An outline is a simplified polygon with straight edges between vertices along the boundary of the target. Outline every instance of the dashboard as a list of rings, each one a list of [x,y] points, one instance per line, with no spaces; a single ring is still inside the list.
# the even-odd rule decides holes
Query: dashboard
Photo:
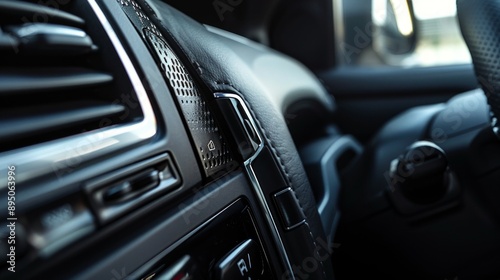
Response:
[[[286,124],[286,115],[295,106],[310,103],[327,115],[335,106],[315,76],[296,61],[237,35],[197,23],[159,0],[79,1],[54,0],[46,6],[36,2],[0,1],[0,51],[5,59],[0,70],[0,144],[0,200],[5,208],[0,217],[8,226],[1,228],[1,279],[311,279],[333,279],[330,259],[334,229],[332,213],[320,216],[315,197]],[[300,115],[304,122],[319,122],[308,115]]]

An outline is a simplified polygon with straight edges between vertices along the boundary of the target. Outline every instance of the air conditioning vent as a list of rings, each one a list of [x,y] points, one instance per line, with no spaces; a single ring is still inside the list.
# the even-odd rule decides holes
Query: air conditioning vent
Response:
[[[71,12],[78,11],[75,7],[77,1],[67,1],[56,9],[30,2],[12,1],[0,1],[0,91],[0,152],[125,123],[140,121],[143,117],[136,95],[122,69],[115,69],[113,59],[118,59],[116,54],[112,52],[104,32],[98,28],[87,26],[83,17]]]

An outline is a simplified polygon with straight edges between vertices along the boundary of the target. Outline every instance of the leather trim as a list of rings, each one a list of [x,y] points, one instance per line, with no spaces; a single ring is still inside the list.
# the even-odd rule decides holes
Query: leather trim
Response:
[[[322,227],[314,197],[303,166],[291,136],[288,130],[283,114],[287,106],[285,101],[276,101],[273,97],[275,88],[271,88],[269,82],[264,82],[253,67],[257,59],[266,56],[275,56],[282,60],[287,59],[282,55],[263,47],[254,48],[220,35],[208,31],[206,27],[196,22],[162,2],[157,0],[151,0],[157,12],[156,22],[169,36],[169,43],[179,56],[185,56],[184,62],[190,61],[192,65],[185,65],[198,74],[200,81],[212,92],[228,92],[237,94],[246,102],[248,107],[278,163],[288,185],[293,191],[306,218],[306,226],[309,232],[310,248],[317,248],[316,239],[327,240]],[[320,96],[325,93],[318,81],[304,68],[290,59],[290,64],[296,64],[296,69],[302,69],[303,77],[308,77],[309,81],[313,85],[309,90],[318,91],[315,96]],[[326,278],[325,270],[327,266],[321,261],[321,268],[309,275],[315,279]],[[334,103],[326,104],[324,100],[318,102],[332,109]],[[297,246],[297,240],[288,240],[288,244]],[[276,75],[278,81],[284,81]],[[316,253],[310,252],[309,257]]]

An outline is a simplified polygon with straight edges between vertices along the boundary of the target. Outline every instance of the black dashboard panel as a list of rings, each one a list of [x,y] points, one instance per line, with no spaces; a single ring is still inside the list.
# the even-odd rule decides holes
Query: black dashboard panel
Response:
[[[44,94],[34,98],[16,98],[16,107],[26,103],[55,102],[59,93],[75,93],[71,100],[80,103],[79,98],[94,98],[104,104],[105,114],[83,114],[84,121],[65,120],[76,125],[69,130],[58,122],[47,123],[62,133],[46,131],[47,137],[38,138],[39,131],[26,131],[35,142],[20,141],[14,146],[5,146],[0,154],[0,171],[10,177],[0,176],[1,189],[15,176],[15,190],[2,192],[0,198],[4,206],[15,195],[15,207],[11,215],[1,211],[0,220],[16,223],[13,231],[2,231],[2,240],[14,231],[16,236],[15,257],[8,255],[12,248],[2,245],[0,279],[124,279],[139,279],[155,275],[169,278],[179,267],[201,279],[221,279],[234,273],[258,279],[294,278],[293,264],[303,265],[306,260],[313,260],[316,267],[310,275],[326,275],[328,267],[324,259],[318,260],[316,240],[323,241],[321,225],[314,225],[316,209],[303,170],[282,116],[294,104],[304,99],[316,101],[328,112],[333,105],[311,73],[295,62],[281,55],[218,30],[202,28],[207,35],[232,45],[246,67],[255,58],[263,58],[248,77],[270,100],[261,119],[256,119],[256,111],[236,88],[229,87],[221,82],[219,91],[209,87],[201,77],[208,74],[207,61],[194,62],[168,29],[156,27],[160,19],[151,20],[155,10],[144,1],[113,1],[83,0],[60,3],[56,10],[66,13],[65,20],[52,9],[46,10],[40,3],[20,4],[19,12],[32,17],[36,7],[56,24],[76,16],[73,23],[93,40],[85,56],[57,61],[43,53],[39,65],[59,68],[60,79],[67,85],[40,90]],[[63,74],[67,63],[80,63],[87,68],[97,69],[103,75],[90,75],[91,84],[68,85]],[[263,127],[263,118],[274,122],[280,131],[278,144]],[[278,64],[275,78],[259,71]],[[0,71],[0,79],[8,80],[7,70],[12,65],[2,64]],[[18,67],[29,67],[22,55],[11,56],[12,63],[23,58]],[[14,96],[14,91],[0,87],[0,98]],[[54,75],[38,75],[45,85],[54,81]],[[25,112],[20,121],[27,123],[38,115]],[[18,92],[32,94],[33,89],[28,87]],[[275,147],[281,146],[287,154],[279,154]],[[8,266],[15,266],[16,274],[7,270]],[[295,74],[294,83],[284,83]],[[284,82],[282,88],[275,85],[276,81]],[[1,126],[10,120],[0,118]],[[67,75],[84,73],[66,71]],[[74,109],[53,103],[63,109]],[[16,36],[7,32],[0,35]]]
[[[261,234],[257,232],[253,215],[245,200],[239,199],[227,207],[204,224],[186,236],[182,244],[167,254],[167,256],[159,261],[153,260],[139,269],[135,274],[138,275],[145,271],[144,277],[151,275],[159,276],[168,274],[172,275],[193,274],[200,278],[231,279],[250,277],[254,279],[271,279],[276,278],[269,265],[269,261],[261,242]],[[180,270],[176,269],[176,264],[187,257],[190,263]],[[243,247],[242,254],[236,254],[239,247]],[[168,253],[169,249],[162,253]]]
[[[12,149],[8,145],[0,158],[2,173],[7,174],[7,167],[15,167],[15,207],[11,217],[16,219],[17,244],[15,262],[17,274],[9,277],[33,277],[41,275],[83,248],[93,244],[109,231],[113,231],[164,203],[201,184],[202,176],[198,164],[180,115],[161,75],[154,66],[155,62],[131,25],[122,24],[120,30],[115,29],[114,19],[107,17],[95,1],[75,1],[61,4],[60,9],[85,19],[85,25],[79,26],[92,37],[97,47],[84,62],[90,65],[97,65],[113,75],[114,82],[106,84],[100,92],[112,89],[116,97],[103,95],[101,103],[126,107],[122,114],[128,114],[121,122],[103,126],[81,126],[73,131],[73,135],[48,133],[53,137],[38,144],[20,142],[22,148]],[[106,188],[113,185],[122,186],[139,173],[155,167],[160,162],[152,163],[158,155],[169,153],[171,167],[177,182],[168,191],[150,196],[147,191],[137,193],[132,207],[117,203],[119,215],[113,214],[113,221],[102,218],[87,192],[90,184],[104,177],[117,177],[107,183],[97,185],[96,189]],[[154,180],[152,192],[156,192],[173,177],[159,172]],[[42,66],[49,65],[54,69],[61,65],[64,72],[64,63],[43,57],[35,61]],[[68,86],[42,91],[46,97],[65,90],[76,90]],[[133,109],[142,109],[143,116],[131,118]],[[128,19],[123,15],[117,14],[117,20],[127,24]],[[2,192],[1,200],[7,206],[8,192]],[[2,260],[6,258],[7,253],[3,254],[8,249],[2,241]],[[1,176],[2,186],[7,186],[7,177]],[[25,59],[21,53],[10,60]],[[10,276],[5,268],[2,272],[2,278]],[[137,181],[139,186],[144,186],[144,181]],[[6,213],[2,211],[2,220],[6,219]],[[10,65],[2,64],[2,71]],[[99,121],[107,123],[107,119],[103,117]],[[24,98],[28,103],[37,101]],[[24,67],[25,63],[19,63],[17,67]],[[126,37],[121,36],[121,32],[128,33]],[[46,102],[55,102],[51,97]],[[2,236],[10,233],[3,231]],[[45,84],[52,83],[44,79]],[[37,117],[33,112],[29,116]],[[139,64],[136,55],[140,56]]]

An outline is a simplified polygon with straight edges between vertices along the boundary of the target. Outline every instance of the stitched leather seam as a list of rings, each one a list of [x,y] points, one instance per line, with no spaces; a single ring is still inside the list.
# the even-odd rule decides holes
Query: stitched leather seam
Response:
[[[281,171],[285,173],[287,183],[289,184],[293,191],[293,193],[298,202],[300,208],[305,217],[307,217],[306,213],[299,198],[297,196],[296,191],[286,167],[284,164],[282,159],[279,153],[276,149],[274,145],[272,140],[268,136],[267,131],[262,127],[260,120],[255,113],[250,103],[246,99],[245,97],[240,94],[238,94],[246,103],[255,120],[263,134],[270,146],[273,153],[278,159]],[[305,225],[306,225],[313,244],[316,249],[318,246],[315,240],[309,225],[306,219]],[[215,81],[216,84],[229,86],[233,88],[238,92],[242,92],[230,83],[225,82]],[[326,274],[324,266],[323,261],[318,258],[317,257],[323,269],[322,270],[325,280],[326,278]]]
[[[305,212],[301,202],[296,193],[295,188],[285,165],[279,153],[276,149],[272,141],[268,136],[267,132],[261,124],[260,120],[255,113],[252,107],[245,97],[240,94],[238,94],[246,103],[250,111],[257,123],[260,129],[263,133],[273,152],[278,159],[282,172],[285,174],[286,180],[292,189],[294,195],[298,202],[300,208],[305,217],[307,218],[306,212]],[[188,53],[181,45],[176,38],[164,24],[164,23],[157,15],[153,13],[155,18],[158,22],[162,28],[164,32],[167,32],[169,36],[175,43],[182,53],[188,58]],[[317,248],[317,244],[313,234],[309,225],[306,218],[305,226],[306,224],[310,236],[314,246]],[[215,81],[216,84],[221,85],[226,85],[231,87],[240,92],[242,92],[230,83],[224,82]],[[321,265],[323,274],[326,280],[326,274],[324,266],[323,261],[318,259]],[[147,5],[146,6],[151,13],[152,8]],[[146,4],[146,1],[142,2]]]

